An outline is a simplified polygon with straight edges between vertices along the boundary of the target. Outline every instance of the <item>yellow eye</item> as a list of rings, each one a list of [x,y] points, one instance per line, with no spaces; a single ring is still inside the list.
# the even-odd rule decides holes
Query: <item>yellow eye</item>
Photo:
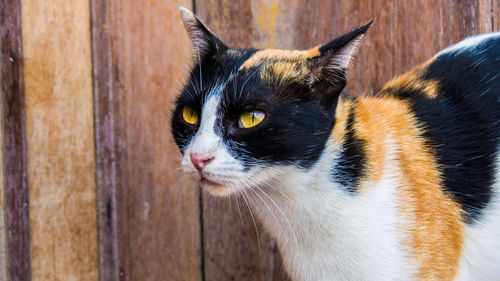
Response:
[[[255,126],[262,122],[265,117],[265,113],[261,111],[248,111],[243,113],[240,117],[239,122],[239,127],[242,128],[250,128]]]
[[[190,124],[196,124],[198,121],[198,115],[195,110],[188,106],[185,106],[183,109],[183,113],[182,111],[184,121]]]

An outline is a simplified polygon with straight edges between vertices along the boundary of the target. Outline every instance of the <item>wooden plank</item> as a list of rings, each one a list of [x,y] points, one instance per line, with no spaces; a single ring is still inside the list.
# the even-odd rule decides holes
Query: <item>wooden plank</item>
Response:
[[[114,129],[115,121],[117,117],[114,90],[118,86],[113,79],[113,69],[110,26],[110,1],[90,0],[91,9],[92,35],[93,77],[95,133],[97,202],[99,253],[99,281],[115,281],[120,280],[120,255],[119,248],[118,223],[126,224],[126,216],[117,221],[117,206],[124,206],[123,202],[117,202],[120,198],[117,193],[118,187],[123,184],[122,177],[117,175],[117,165],[126,151],[119,151],[116,141],[116,133]],[[126,241],[126,234],[122,234],[120,238]]]
[[[4,201],[4,182],[5,180],[4,175],[4,171],[3,152],[0,148],[0,280],[7,280],[7,258],[6,251],[7,247],[6,240],[5,214]],[[0,129],[0,147],[3,147],[3,131],[4,130]],[[0,106],[0,116],[3,116],[3,112],[2,107],[4,106]]]
[[[124,280],[201,280],[201,249],[198,189],[177,184],[181,176],[178,171],[180,155],[169,130],[170,112],[184,78],[182,67],[189,64],[191,47],[179,16],[178,5],[190,7],[192,2],[185,0],[171,1],[153,0],[144,2],[132,0],[106,2],[106,7],[96,7],[98,1],[93,1],[95,26],[94,32],[94,66],[96,115],[98,171],[99,206],[111,211],[98,217],[101,230],[101,266],[102,280]],[[103,38],[96,32],[103,32]],[[107,266],[113,267],[109,273]]]
[[[94,142],[93,117],[89,2],[73,0],[50,0],[44,1],[24,0],[22,9],[24,61],[25,65],[27,149],[30,201],[31,258],[32,280],[98,280],[98,272]]]
[[[478,7],[478,14],[479,30],[481,33],[492,32],[493,30],[493,6],[492,6],[495,0],[479,0]]]
[[[500,0],[491,0],[492,2],[491,6],[492,8],[492,19],[491,17],[492,25],[492,31],[500,31]]]
[[[348,76],[347,91],[355,95],[368,94],[393,77],[406,71],[430,58],[439,50],[470,35],[490,31],[488,8],[497,10],[498,5],[488,4],[490,0],[410,1],[393,1],[347,0],[333,1],[311,0],[261,0],[243,1],[211,0],[209,1],[196,1],[197,13],[223,41],[236,48],[255,47],[259,48],[306,49],[326,42],[372,19],[375,21]],[[245,207],[241,207],[243,224],[239,222],[238,213],[233,202],[233,208],[221,200],[213,200],[203,195],[204,250],[206,280],[277,280],[281,278],[273,275],[280,261],[275,251],[273,242],[267,238],[262,238],[259,248],[251,218]]]
[[[6,236],[0,235],[3,243],[7,242],[6,246],[1,248],[5,251],[2,255],[2,278],[8,277],[12,280],[30,280],[31,276],[30,267],[30,257],[28,192],[26,168],[25,114],[24,101],[25,103],[23,76],[23,49],[21,37],[21,1],[15,0],[0,0],[0,39],[1,43],[0,76],[1,85],[2,157],[2,172],[5,178],[2,177],[3,195],[4,201],[2,205],[5,212],[2,216],[5,223]]]

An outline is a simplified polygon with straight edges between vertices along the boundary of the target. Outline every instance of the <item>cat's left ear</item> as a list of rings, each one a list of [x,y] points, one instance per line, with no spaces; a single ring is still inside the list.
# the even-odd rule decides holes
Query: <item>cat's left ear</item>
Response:
[[[353,57],[356,53],[365,34],[373,22],[371,20],[369,23],[351,31],[333,40],[328,43],[310,50],[311,53],[317,53],[314,57],[309,58],[309,63],[312,76],[311,83],[314,88],[320,88],[316,90],[324,93],[333,91],[339,94],[345,86],[346,82],[345,74]]]
[[[210,55],[216,55],[221,53],[228,49],[228,48],[216,35],[212,33],[194,13],[184,7],[180,7],[181,16],[185,27],[192,42],[193,46],[193,54],[196,60],[200,60],[204,57]]]

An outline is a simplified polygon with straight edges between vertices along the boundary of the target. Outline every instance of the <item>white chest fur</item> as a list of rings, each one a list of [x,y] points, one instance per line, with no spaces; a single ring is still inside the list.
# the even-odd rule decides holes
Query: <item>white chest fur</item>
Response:
[[[257,193],[261,196],[253,196],[252,207],[267,230],[277,241],[287,271],[294,281],[321,280],[410,280],[415,267],[411,265],[410,258],[406,257],[402,248],[403,234],[397,227],[398,223],[395,193],[399,175],[397,170],[388,171],[381,181],[374,183],[374,187],[359,194],[350,194],[329,180],[329,165],[321,163],[332,160],[324,158],[308,173],[295,168],[287,168],[280,180],[272,184],[274,188],[261,188]]]

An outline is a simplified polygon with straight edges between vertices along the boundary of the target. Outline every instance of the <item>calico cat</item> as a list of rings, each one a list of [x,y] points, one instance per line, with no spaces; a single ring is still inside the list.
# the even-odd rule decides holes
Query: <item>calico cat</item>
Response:
[[[472,37],[442,51],[424,64],[389,82],[373,95],[355,98],[341,94],[346,82],[345,72],[371,22],[323,45],[306,51],[230,49],[191,12],[181,7],[182,18],[193,43],[195,62],[186,85],[177,100],[171,123],[173,135],[182,155],[182,169],[197,180],[205,191],[215,196],[239,195],[245,198],[266,229],[276,240],[283,258],[286,271],[294,281],[315,280],[500,280],[500,175],[499,171],[500,109],[500,32]]]

